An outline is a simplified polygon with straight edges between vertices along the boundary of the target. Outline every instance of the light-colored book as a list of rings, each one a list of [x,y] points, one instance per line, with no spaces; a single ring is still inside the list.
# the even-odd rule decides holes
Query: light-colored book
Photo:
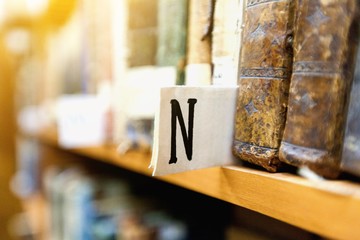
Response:
[[[214,85],[237,85],[238,72],[239,66],[239,59],[241,48],[241,40],[243,19],[244,5],[245,0],[217,0],[215,5],[214,16],[214,27],[212,35],[212,50],[213,76],[212,80]]]

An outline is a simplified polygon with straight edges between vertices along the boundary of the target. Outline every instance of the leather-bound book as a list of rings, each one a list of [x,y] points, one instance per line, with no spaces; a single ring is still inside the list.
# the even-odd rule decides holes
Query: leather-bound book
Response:
[[[358,14],[357,0],[342,0],[334,1],[312,0],[297,0],[297,8],[296,27],[294,33],[294,54],[293,71],[290,86],[287,119],[279,154],[281,161],[302,168],[306,167],[316,174],[326,178],[333,178],[338,177],[347,107],[347,98],[352,80],[357,40],[357,30],[356,23],[359,19]]]
[[[342,153],[341,168],[343,171],[351,173],[355,175],[360,176],[360,117],[360,49],[358,46],[358,51],[357,55],[356,66],[353,83],[351,91],[348,112],[346,126],[345,131],[344,144]]]
[[[244,26],[241,45],[240,64],[238,83],[239,91],[238,89],[237,106],[235,120],[235,132],[233,149],[233,153],[241,159],[263,167],[271,172],[276,172],[280,164],[278,157],[278,152],[285,122],[289,83],[291,73],[292,59],[292,40],[294,8],[293,0],[248,0],[245,7],[243,27]]]

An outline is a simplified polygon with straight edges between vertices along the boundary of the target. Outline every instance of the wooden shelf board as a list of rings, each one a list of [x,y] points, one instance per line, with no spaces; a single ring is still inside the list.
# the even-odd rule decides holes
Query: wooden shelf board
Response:
[[[271,173],[239,166],[223,166],[191,171],[163,176],[156,178],[194,191],[238,205],[299,227],[326,237],[338,239],[360,239],[360,196],[360,184],[342,180],[331,180],[313,181],[288,173]],[[148,168],[151,155],[132,151],[123,155],[118,154],[115,147],[105,146],[100,146],[64,150],[109,163],[150,177],[152,170]],[[61,148],[57,143],[55,135],[48,132],[38,137],[42,142]]]

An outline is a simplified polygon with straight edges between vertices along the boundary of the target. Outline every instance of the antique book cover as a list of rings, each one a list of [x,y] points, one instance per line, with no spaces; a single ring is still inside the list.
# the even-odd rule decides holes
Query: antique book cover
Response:
[[[360,116],[360,49],[358,46],[358,50],[356,64],[356,69],[354,74],[354,78],[350,97],[349,106],[346,125],[345,130],[344,144],[342,153],[341,168],[344,171],[360,176],[360,126],[359,122]]]
[[[188,0],[157,0],[157,23],[158,29],[156,57],[156,66],[171,66],[177,69],[177,83],[184,83],[184,72],[186,53],[187,20],[188,14]]]
[[[213,22],[213,16],[214,0],[190,0],[189,3],[188,29],[187,42],[187,56],[185,80],[186,85],[210,85],[212,72],[211,68],[211,46],[212,38],[211,34]]]
[[[280,163],[278,156],[278,152],[285,122],[289,83],[291,73],[292,59],[292,48],[293,14],[294,6],[292,0],[282,0],[278,1],[270,0],[249,0],[246,4],[244,16],[244,26],[241,46],[240,65],[238,83],[239,88],[238,92],[233,153],[241,159],[261,166],[272,172],[276,171]]]
[[[244,8],[244,0],[217,0],[215,5],[212,38],[212,55],[213,73],[212,80],[214,85],[232,85],[236,86],[238,77],[241,36],[242,24]]]
[[[323,1],[319,0],[297,0],[297,8],[296,27],[294,32],[294,57],[293,70],[290,87],[287,118],[279,156],[282,161],[295,166],[304,167],[325,178],[335,178],[339,172],[342,144],[347,106],[347,98],[352,80],[353,69],[356,51],[357,28],[355,23],[359,20],[356,0]]]

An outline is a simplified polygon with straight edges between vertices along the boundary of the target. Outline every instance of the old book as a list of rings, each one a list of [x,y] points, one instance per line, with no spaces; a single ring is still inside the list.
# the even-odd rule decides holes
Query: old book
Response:
[[[211,60],[213,65],[213,70],[212,81],[214,85],[237,85],[239,58],[240,53],[242,24],[244,8],[244,0],[217,0],[215,4],[213,29],[212,34],[212,56]]]
[[[121,27],[113,22],[113,14],[119,14],[115,9],[116,6],[113,0],[106,0],[104,1],[81,1],[79,2],[82,19],[83,33],[83,43],[81,61],[82,59],[82,75],[86,82],[83,87],[85,88],[85,92],[89,94],[97,94],[102,100],[106,106],[106,124],[104,130],[106,134],[104,141],[105,144],[112,144],[114,141],[114,123],[114,105],[112,101],[114,84],[115,84],[113,66],[114,58],[114,44],[113,31]]]
[[[211,32],[213,24],[213,18],[214,0],[190,0],[189,3],[188,29],[187,42],[187,56],[185,80],[186,85],[210,85],[211,83],[212,68],[211,63],[211,45],[212,39]]]
[[[357,15],[357,0],[326,1],[316,0],[298,0],[297,5],[296,29],[294,36],[294,61],[289,96],[287,119],[279,154],[281,161],[300,167],[305,167],[325,178],[334,178],[338,175],[341,156],[341,152],[346,114],[347,97],[351,82],[354,62],[354,52],[357,37],[355,23],[359,19]]]
[[[177,69],[177,83],[180,84],[184,82],[184,72],[186,52],[187,21],[188,13],[188,0],[157,0],[157,14],[158,35],[156,55],[156,66],[171,66]]]
[[[128,56],[128,66],[133,67],[151,65],[156,65],[157,34],[157,25],[158,23],[157,18],[158,0],[127,0],[128,28],[127,34]]]
[[[278,157],[278,152],[285,122],[289,82],[291,72],[292,60],[292,49],[293,15],[294,6],[292,0],[282,0],[278,1],[270,0],[248,0],[245,8],[244,19],[244,26],[241,46],[240,65],[238,84],[239,88],[238,92],[235,125],[235,132],[233,148],[233,153],[241,159],[263,167],[269,171],[275,172],[280,164]]]
[[[345,133],[343,149],[342,153],[341,168],[343,171],[351,173],[355,175],[360,176],[360,126],[359,122],[360,116],[360,49],[358,46],[358,50],[356,64],[356,69],[354,75],[353,86],[352,84],[351,91],[348,112],[346,125],[345,129]]]
[[[123,109],[124,104],[122,100],[124,93],[126,93],[124,80],[126,80],[128,65],[128,50],[127,46],[128,32],[128,16],[129,14],[127,4],[127,0],[112,0],[111,5],[112,26],[113,26],[112,36],[113,40],[112,65],[113,76],[114,80],[112,89],[113,93],[112,99],[111,103],[113,107],[113,129],[112,134],[113,143],[119,144],[123,138],[125,134],[125,115]]]

